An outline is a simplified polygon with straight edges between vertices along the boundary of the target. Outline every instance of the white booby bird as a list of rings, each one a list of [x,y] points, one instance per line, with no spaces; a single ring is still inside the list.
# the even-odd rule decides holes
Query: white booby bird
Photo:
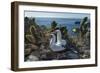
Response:
[[[51,35],[52,37],[50,41],[50,47],[52,51],[57,52],[62,51],[66,49],[64,46],[66,45],[66,41],[62,39],[61,31],[59,30],[55,30],[54,33],[57,33],[57,37],[55,35],[55,34],[52,33]],[[57,43],[56,41],[56,37],[57,39]]]

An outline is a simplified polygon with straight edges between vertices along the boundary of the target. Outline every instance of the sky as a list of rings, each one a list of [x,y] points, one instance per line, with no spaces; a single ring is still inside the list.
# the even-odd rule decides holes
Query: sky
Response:
[[[54,18],[76,18],[80,19],[86,17],[90,18],[90,14],[84,13],[75,13],[61,12],[46,12],[40,11],[42,12],[38,11],[24,11],[24,16],[27,17],[38,17],[47,18],[45,17]]]

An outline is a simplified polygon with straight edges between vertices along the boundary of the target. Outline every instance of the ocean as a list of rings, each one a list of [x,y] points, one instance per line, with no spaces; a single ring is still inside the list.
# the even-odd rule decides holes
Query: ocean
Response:
[[[82,19],[78,19],[70,18],[71,19],[67,18],[35,18],[36,23],[41,26],[41,25],[45,25],[47,27],[51,27],[51,24],[53,21],[57,21],[56,22],[58,26],[56,27],[62,26],[66,26],[66,27],[68,30],[69,35],[75,35],[74,31],[73,33],[72,30],[73,28],[80,27],[80,23]]]

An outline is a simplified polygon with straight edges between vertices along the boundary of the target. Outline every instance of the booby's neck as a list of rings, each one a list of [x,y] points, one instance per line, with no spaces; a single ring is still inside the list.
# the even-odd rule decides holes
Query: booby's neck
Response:
[[[62,41],[61,37],[62,39],[61,32],[60,30],[57,30],[57,45],[60,45],[61,43],[61,39]]]

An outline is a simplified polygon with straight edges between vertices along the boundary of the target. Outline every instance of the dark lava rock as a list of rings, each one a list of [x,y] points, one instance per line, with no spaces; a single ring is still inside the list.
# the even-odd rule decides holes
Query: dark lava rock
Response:
[[[66,58],[69,59],[79,59],[80,57],[78,56],[80,55],[71,51],[67,51],[66,54]]]

